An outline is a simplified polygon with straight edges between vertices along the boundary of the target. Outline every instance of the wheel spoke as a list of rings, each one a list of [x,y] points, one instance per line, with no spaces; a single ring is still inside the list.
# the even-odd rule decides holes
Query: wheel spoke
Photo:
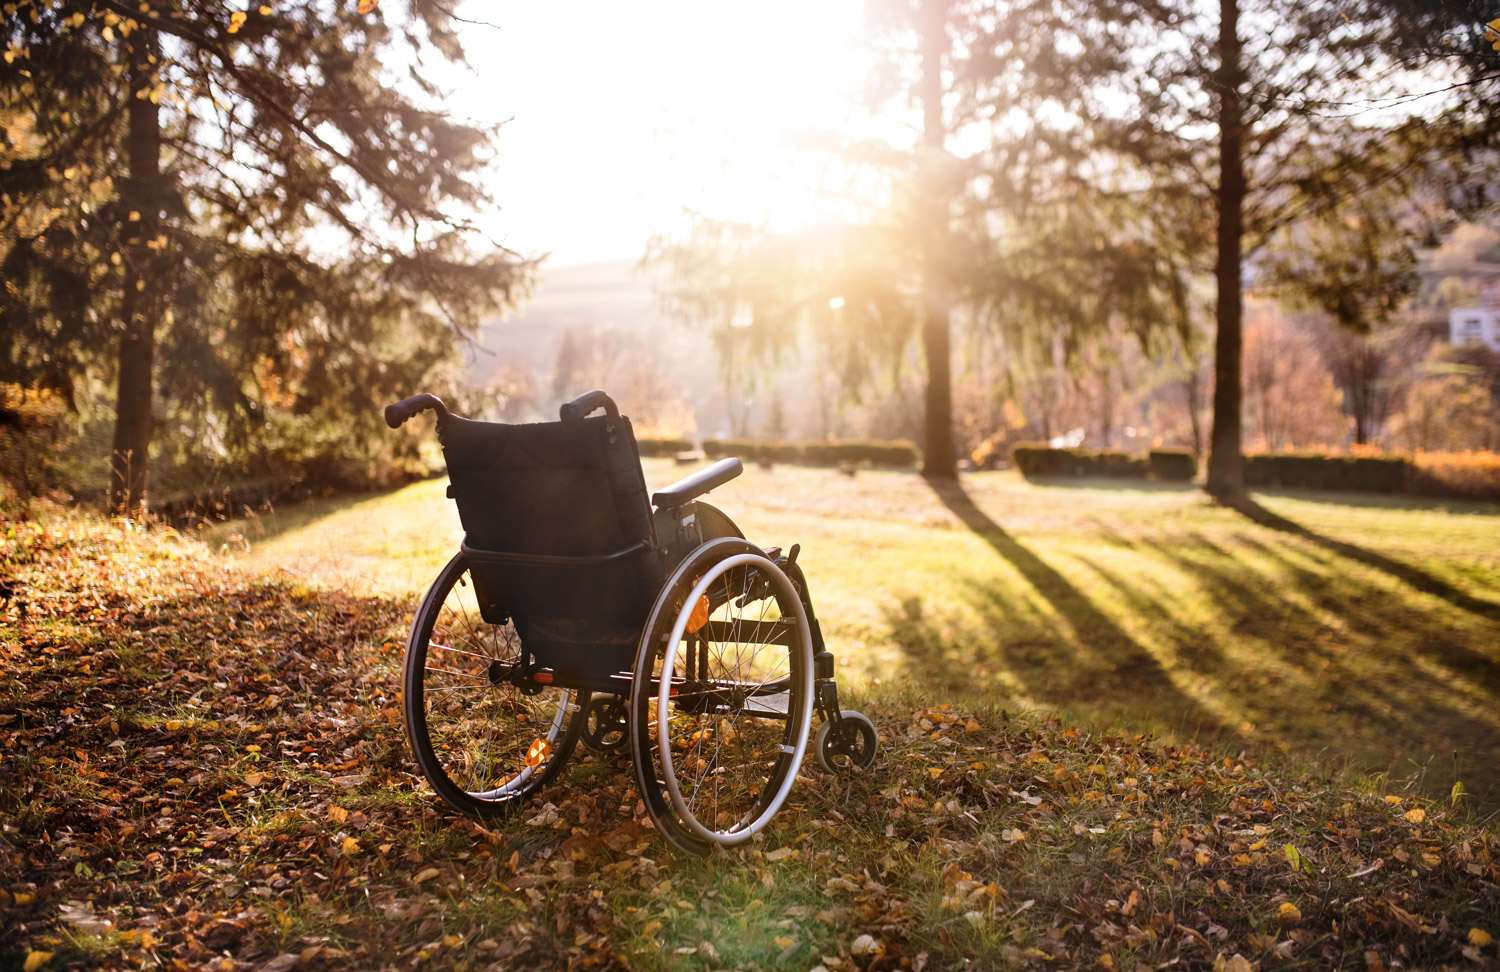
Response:
[[[420,719],[408,722],[419,765],[442,799],[466,813],[493,813],[550,779],[569,757],[582,724],[571,721],[570,691],[549,687],[534,696],[523,695],[511,683],[491,681],[492,666],[518,663],[521,648],[512,624],[488,624],[478,609],[474,584],[461,554],[445,568],[418,612],[404,686],[408,710],[420,713]],[[528,767],[525,750],[539,738],[547,743],[541,763]]]

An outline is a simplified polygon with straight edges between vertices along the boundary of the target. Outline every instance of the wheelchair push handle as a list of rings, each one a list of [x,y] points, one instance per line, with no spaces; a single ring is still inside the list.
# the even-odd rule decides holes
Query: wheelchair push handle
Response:
[[[598,408],[603,407],[609,417],[618,417],[619,413],[615,402],[602,390],[596,389],[587,392],[562,405],[560,409],[560,416],[563,421],[579,421]]]
[[[387,406],[384,410],[385,421],[390,428],[395,429],[400,428],[405,422],[423,411],[430,409],[437,411],[437,422],[440,433],[444,428],[449,413],[440,397],[427,393],[421,393]]]

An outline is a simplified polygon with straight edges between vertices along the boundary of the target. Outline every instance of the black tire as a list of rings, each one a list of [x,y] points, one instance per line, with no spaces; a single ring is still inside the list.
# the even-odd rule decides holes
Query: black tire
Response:
[[[655,825],[672,844],[700,855],[716,845],[732,846],[751,839],[784,803],[807,748],[812,710],[812,651],[810,630],[794,585],[759,549],[739,538],[723,538],[703,544],[680,564],[658,598],[645,627],[632,680],[630,719],[632,752],[639,785]],[[708,620],[696,633],[688,630],[698,600],[706,599]],[[784,691],[756,695],[756,688],[785,681]],[[662,673],[669,660],[668,703],[662,704]]]
[[[588,748],[601,753],[613,752],[624,748],[629,744],[628,701],[616,694],[594,694],[583,712],[584,726],[581,739]]]
[[[582,712],[588,702],[588,693],[550,687],[525,692],[502,677],[509,665],[521,661],[521,642],[512,624],[490,625],[481,616],[466,558],[461,552],[448,562],[424,596],[414,621],[403,670],[403,705],[409,740],[420,770],[438,795],[453,808],[475,817],[495,816],[520,806],[526,796],[555,777],[571,755],[583,726]]]
[[[867,716],[855,710],[840,710],[837,729],[832,721],[825,721],[820,727],[815,737],[813,750],[818,763],[828,773],[846,773],[855,768],[866,769],[874,762],[878,749],[878,736],[873,723]]]

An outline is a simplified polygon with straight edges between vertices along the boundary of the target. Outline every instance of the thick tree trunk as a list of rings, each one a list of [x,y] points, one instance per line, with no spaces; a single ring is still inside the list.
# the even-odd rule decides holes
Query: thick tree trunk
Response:
[[[1221,62],[1218,74],[1220,145],[1220,181],[1217,194],[1218,216],[1216,281],[1217,285],[1217,323],[1212,431],[1205,490],[1218,498],[1234,498],[1244,492],[1242,446],[1242,314],[1241,253],[1246,182],[1243,169],[1244,128],[1241,99],[1241,49],[1237,34],[1238,0],[1221,0],[1220,47]]]
[[[925,0],[923,16],[921,99],[924,119],[922,154],[926,216],[923,246],[923,276],[922,337],[928,375],[925,393],[923,475],[930,478],[955,479],[957,475],[951,390],[951,285],[946,264],[950,226],[950,203],[943,163],[946,136],[942,107],[942,56],[947,44],[946,29],[950,0]]]
[[[146,500],[149,448],[152,426],[153,371],[155,330],[160,308],[159,294],[162,282],[153,270],[156,241],[160,230],[160,168],[161,138],[158,103],[138,94],[152,92],[156,84],[156,65],[160,58],[158,37],[152,29],[141,26],[129,36],[129,74],[131,93],[127,146],[129,173],[121,188],[121,208],[128,216],[121,235],[125,284],[120,310],[123,326],[118,353],[117,414],[112,448],[109,505],[113,512],[136,513]]]

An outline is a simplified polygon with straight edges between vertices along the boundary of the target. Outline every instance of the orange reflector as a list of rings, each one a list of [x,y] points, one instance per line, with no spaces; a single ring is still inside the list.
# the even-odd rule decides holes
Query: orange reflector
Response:
[[[554,673],[549,670],[543,670],[533,673],[532,677],[533,681],[540,684],[552,684],[554,680]]]
[[[527,766],[533,768],[538,767],[546,758],[550,751],[550,741],[543,739],[536,739],[530,744],[526,758]]]
[[[709,601],[706,595],[702,595],[699,599],[692,612],[686,625],[686,632],[691,633],[696,633],[704,627],[708,620],[709,608]]]

